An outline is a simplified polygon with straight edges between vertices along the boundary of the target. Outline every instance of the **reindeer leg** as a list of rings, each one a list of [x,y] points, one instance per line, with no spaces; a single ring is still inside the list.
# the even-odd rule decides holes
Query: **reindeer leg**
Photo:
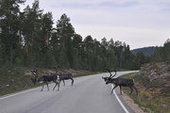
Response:
[[[58,92],[60,87],[60,82],[58,82]]]
[[[49,92],[49,87],[47,81],[46,84]]]
[[[134,86],[132,87],[135,89],[136,93],[136,95],[138,95],[138,91],[136,87]]]
[[[72,80],[71,84],[73,87],[74,79],[72,78],[70,79]]]
[[[54,92],[55,87],[60,84],[59,83],[58,81],[52,81],[56,84],[55,85],[53,89]],[[59,89],[58,88],[58,90],[59,90]]]
[[[63,79],[63,83],[65,87],[65,81]]]
[[[131,95],[133,91],[133,90],[132,86],[130,86],[128,87],[132,90],[131,91],[129,95]]]
[[[120,89],[120,95],[122,95],[122,90],[121,92],[122,87],[120,86],[119,85]]]
[[[44,88],[44,84],[43,83],[41,90],[42,92]]]
[[[56,81],[55,83],[55,87],[54,85],[53,92],[55,88],[58,84]]]
[[[112,94],[113,94],[113,90],[118,86],[116,85],[115,85],[112,90],[111,93]]]

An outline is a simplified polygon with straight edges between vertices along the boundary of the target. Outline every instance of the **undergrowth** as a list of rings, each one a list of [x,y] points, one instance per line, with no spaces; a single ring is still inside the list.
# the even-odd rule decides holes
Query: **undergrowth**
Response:
[[[162,94],[161,90],[164,87],[162,83],[157,81],[158,82],[150,82],[148,78],[145,76],[141,76],[137,74],[139,73],[133,73],[129,74],[123,76],[126,78],[133,78],[135,81],[135,85],[137,88],[139,93],[138,96],[134,93],[130,96],[134,101],[137,105],[138,104],[141,109],[143,109],[144,112],[151,113],[170,113],[170,99],[169,95],[166,95]],[[128,88],[123,88],[123,90],[128,96],[130,91]]]

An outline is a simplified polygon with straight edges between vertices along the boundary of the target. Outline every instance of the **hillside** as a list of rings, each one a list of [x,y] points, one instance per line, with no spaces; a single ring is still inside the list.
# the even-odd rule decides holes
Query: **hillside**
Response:
[[[147,101],[151,101],[146,104],[142,104],[149,108],[150,108],[151,111],[158,113],[169,113],[170,111],[170,107],[169,109],[170,103],[170,83],[170,62],[156,62],[158,63],[154,63],[146,64],[142,66],[140,71],[136,80],[139,81],[139,82],[141,86],[139,87],[144,87],[139,90],[143,92],[143,96],[145,96],[143,103],[146,103],[146,99]],[[142,96],[141,98],[143,98]]]
[[[158,48],[160,47],[156,47],[152,46],[154,47],[149,47],[139,48],[131,50],[132,53],[135,54],[138,52],[143,52],[145,56],[149,56],[153,54],[157,48]]]
[[[145,77],[148,79],[144,81],[148,81],[146,83],[146,85],[149,90],[150,87],[153,91],[153,89],[157,90],[157,91],[153,93],[160,95],[165,95],[170,96],[170,90],[169,92],[170,84],[170,63],[168,62],[157,62],[159,63],[147,64],[146,64],[142,66],[140,71],[139,74],[141,77]],[[152,84],[149,84],[150,83]]]
[[[170,103],[170,66],[170,62],[159,62],[155,63],[149,63],[142,66],[138,74],[132,74],[125,76],[128,77],[133,78],[135,82],[135,84],[139,92],[139,94],[137,97],[134,93],[131,97],[134,101],[136,103],[147,113],[170,113],[170,107],[169,109]],[[129,94],[128,89],[125,89],[125,92]]]

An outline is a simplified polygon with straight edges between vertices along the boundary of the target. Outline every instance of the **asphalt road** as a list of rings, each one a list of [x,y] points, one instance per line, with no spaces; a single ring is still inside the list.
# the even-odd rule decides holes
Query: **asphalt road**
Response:
[[[87,76],[75,78],[75,82],[73,86],[71,86],[71,81],[67,81],[65,86],[64,87],[62,82],[61,84],[60,91],[54,90],[56,91],[52,91],[54,84],[50,84],[50,91],[47,91],[47,87],[45,85],[43,93],[40,91],[41,87],[36,88],[28,90],[11,95],[3,97],[0,98],[0,113],[125,113],[125,111],[118,101],[118,100],[115,96],[115,94],[110,94],[111,89],[111,85],[106,85],[101,77],[104,76],[109,76],[109,74],[95,74],[97,75]],[[122,100],[123,106],[127,109],[129,113],[133,113],[133,112]],[[130,72],[118,72],[118,76]],[[118,95],[119,98],[119,92],[117,95]]]

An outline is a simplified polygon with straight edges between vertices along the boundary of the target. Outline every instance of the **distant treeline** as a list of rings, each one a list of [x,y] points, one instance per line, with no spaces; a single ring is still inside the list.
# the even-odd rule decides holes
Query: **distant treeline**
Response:
[[[154,52],[160,47],[156,47],[152,46],[153,47],[147,47],[139,48],[131,50],[132,53],[136,55],[138,51],[139,52],[143,52],[145,56],[149,56],[153,54],[154,54]]]
[[[164,43],[163,47],[161,47],[157,48],[155,52],[154,53],[153,55],[152,53],[150,60],[151,58],[151,62],[158,62],[162,61],[166,62],[166,61],[170,62],[170,39],[166,39],[168,40]]]
[[[9,1],[5,0],[1,0],[0,3],[0,67],[12,67],[16,66],[33,67],[39,67],[52,68],[57,66],[60,68],[66,68],[81,69],[95,71],[102,71],[106,68],[127,69],[138,69],[141,64],[151,61],[148,57],[146,57],[141,53],[134,55],[131,53],[129,45],[120,41],[115,41],[112,39],[108,41],[104,38],[100,41],[98,41],[89,35],[83,39],[82,36],[76,33],[75,30],[70,21],[70,18],[65,14],[62,15],[60,19],[56,23],[56,27],[52,27],[54,23],[51,12],[45,13],[39,7],[39,1],[35,1],[32,6],[28,6],[21,12],[19,5],[23,3],[26,0],[11,0]]]
[[[147,58],[149,58],[149,62],[161,62],[166,61],[164,62],[169,61],[170,61],[170,41],[168,38],[167,40],[162,47],[148,47],[140,48],[132,50],[130,51],[135,55],[140,54],[144,54],[145,58],[149,57]]]

